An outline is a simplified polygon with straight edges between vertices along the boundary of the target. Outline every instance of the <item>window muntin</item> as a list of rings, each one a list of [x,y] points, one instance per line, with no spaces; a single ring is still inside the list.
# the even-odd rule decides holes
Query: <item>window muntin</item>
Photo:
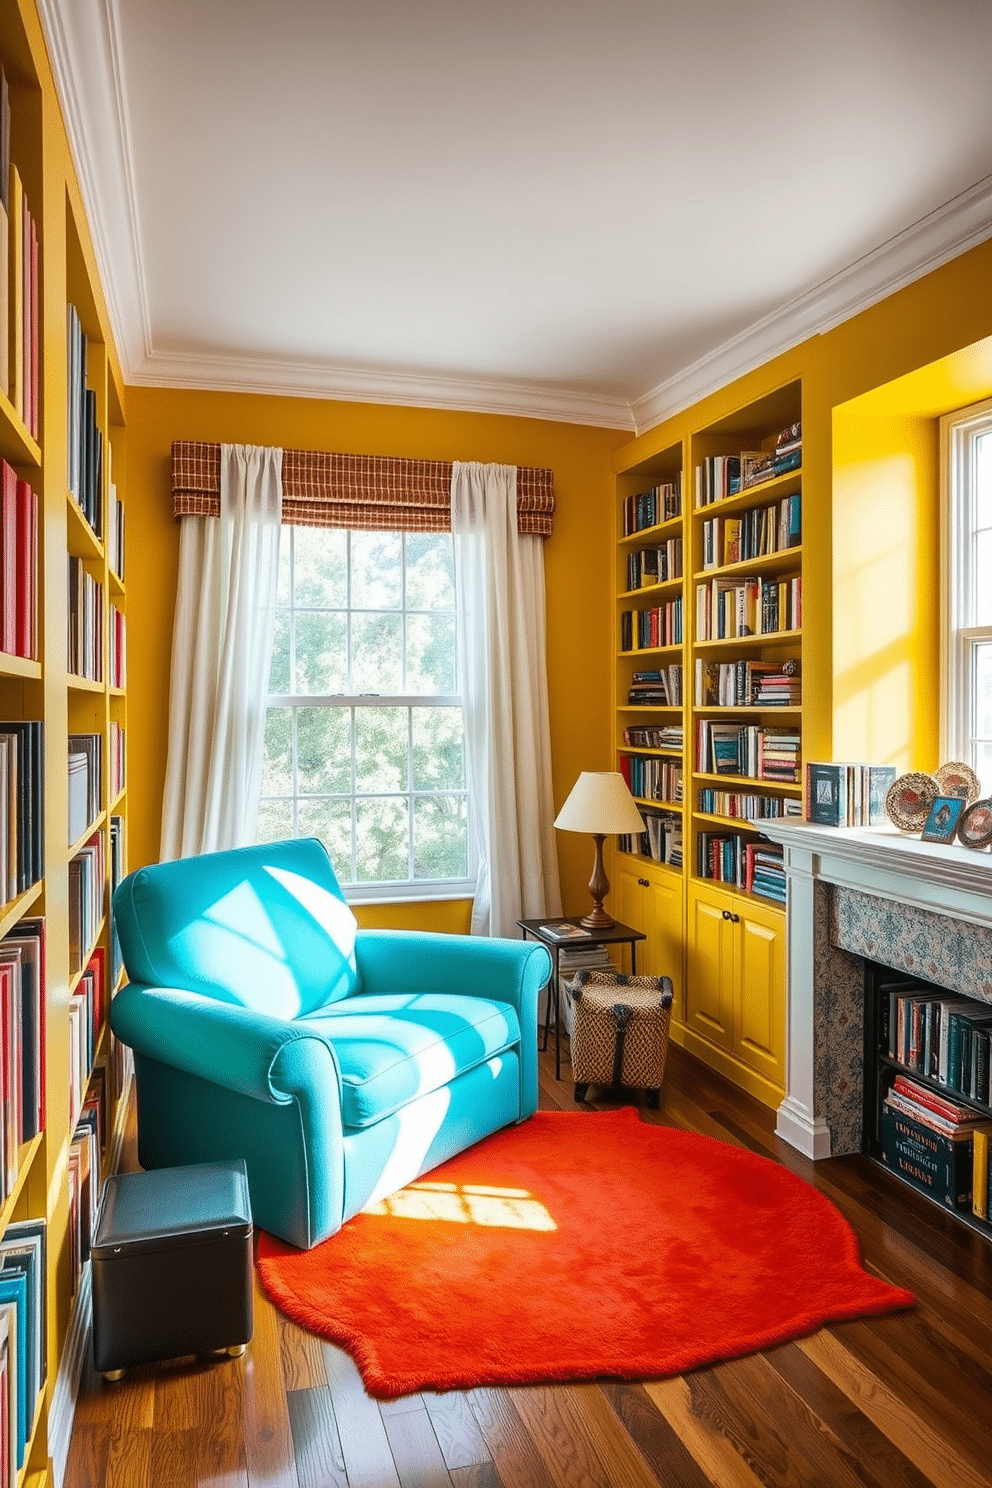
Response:
[[[324,840],[341,882],[354,899],[471,893],[475,871],[468,820],[462,703],[457,690],[457,646],[452,539],[449,533],[369,532],[287,526],[283,533],[257,841],[314,834]]]
[[[943,756],[970,762],[986,789],[992,789],[992,400],[945,416],[941,421],[943,488],[943,728]]]

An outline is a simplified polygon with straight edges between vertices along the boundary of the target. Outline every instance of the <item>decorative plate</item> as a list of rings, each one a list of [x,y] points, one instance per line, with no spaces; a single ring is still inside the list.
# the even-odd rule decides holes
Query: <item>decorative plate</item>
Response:
[[[954,761],[941,765],[934,776],[940,788],[940,794],[947,796],[955,796],[963,798],[969,803],[977,801],[981,793],[980,781],[974,771],[966,763]]]
[[[992,844],[992,798],[983,798],[973,802],[967,806],[958,825],[957,833],[959,841],[968,847],[983,848]]]
[[[921,830],[925,823],[932,803],[940,792],[938,782],[933,776],[920,772],[911,772],[898,777],[888,790],[885,802],[886,813],[891,821],[902,831],[913,832]]]

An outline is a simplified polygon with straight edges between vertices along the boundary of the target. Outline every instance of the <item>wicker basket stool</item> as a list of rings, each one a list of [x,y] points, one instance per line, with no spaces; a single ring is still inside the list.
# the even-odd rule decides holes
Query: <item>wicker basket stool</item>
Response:
[[[580,971],[565,988],[574,1008],[571,1050],[575,1102],[584,1101],[590,1084],[645,1089],[648,1108],[658,1109],[667,1052],[673,992],[671,979],[622,975],[596,971]]]

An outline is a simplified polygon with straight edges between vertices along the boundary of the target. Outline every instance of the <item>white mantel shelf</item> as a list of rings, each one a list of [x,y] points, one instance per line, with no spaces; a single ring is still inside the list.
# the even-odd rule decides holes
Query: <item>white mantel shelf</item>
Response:
[[[776,1133],[813,1159],[831,1156],[831,1127],[826,1115],[833,1096],[824,1086],[823,1059],[817,1074],[818,1044],[824,1033],[816,1028],[817,985],[824,982],[823,951],[817,952],[815,908],[819,884],[842,888],[966,923],[992,928],[992,854],[953,844],[925,843],[888,825],[868,828],[832,828],[806,822],[778,819],[760,822],[761,832],[783,846],[787,884],[787,1044],[786,1095],[778,1110]],[[840,1150],[855,1150],[849,1143]]]
[[[786,870],[799,871],[828,882],[980,924],[992,925],[992,854],[986,850],[973,850],[959,845],[924,842],[887,825],[868,828],[832,828],[799,821],[773,820],[760,822],[763,834],[786,848]]]

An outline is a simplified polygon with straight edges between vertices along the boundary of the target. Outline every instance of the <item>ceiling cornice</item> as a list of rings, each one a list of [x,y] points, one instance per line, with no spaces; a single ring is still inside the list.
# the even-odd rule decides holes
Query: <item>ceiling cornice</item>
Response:
[[[629,403],[621,397],[543,385],[303,364],[278,359],[162,352],[154,348],[140,246],[141,238],[121,49],[117,0],[37,0],[124,378],[133,385],[239,391],[493,413],[644,431],[810,337],[825,332],[992,235],[992,175],[983,180],[827,280],[757,322]]]
[[[629,405],[625,400],[571,389],[519,383],[377,371],[266,359],[184,353],[173,356],[155,351],[125,377],[130,385],[242,392],[364,402],[523,417],[622,429],[634,432]]]
[[[634,426],[640,434],[812,336],[826,332],[992,236],[992,174],[808,292],[798,296],[635,400],[631,405]]]

